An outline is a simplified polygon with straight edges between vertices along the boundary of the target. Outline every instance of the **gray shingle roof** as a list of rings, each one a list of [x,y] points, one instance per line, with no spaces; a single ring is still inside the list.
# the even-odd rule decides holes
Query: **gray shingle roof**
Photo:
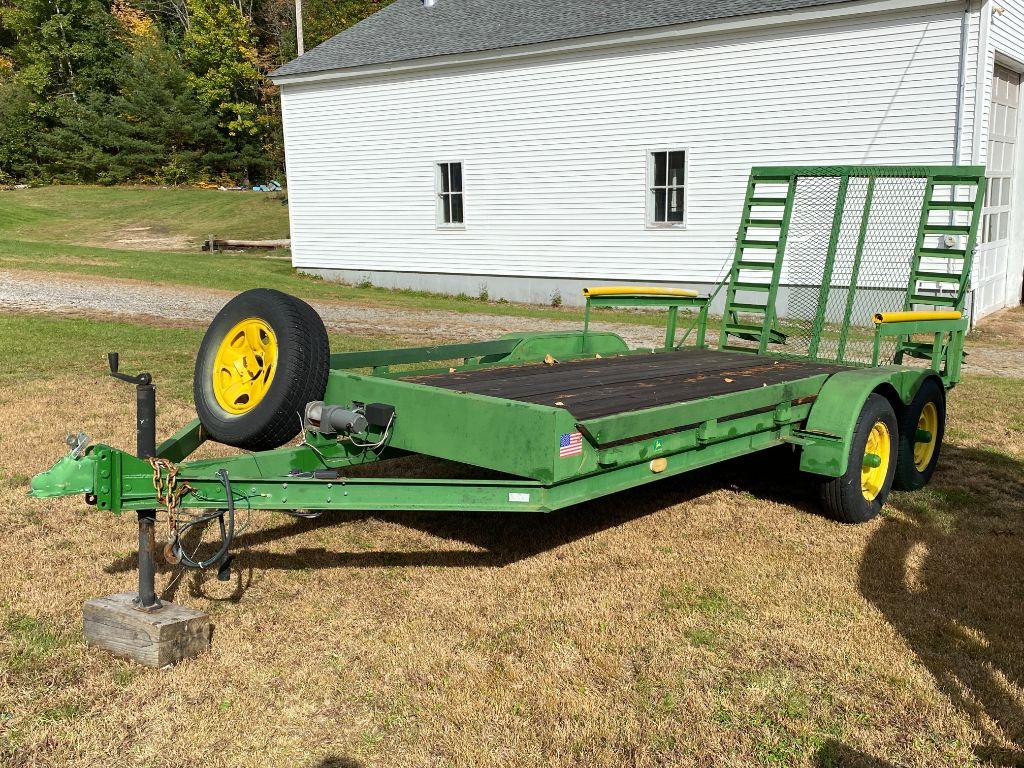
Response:
[[[420,0],[398,0],[275,71],[273,77],[333,70],[502,48],[770,12],[784,11],[842,3],[851,0],[659,0],[655,2],[640,0],[437,0],[433,8],[425,8]]]

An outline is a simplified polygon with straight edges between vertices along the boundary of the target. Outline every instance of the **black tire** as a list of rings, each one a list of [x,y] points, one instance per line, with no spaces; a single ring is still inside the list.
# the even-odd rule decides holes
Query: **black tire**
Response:
[[[938,461],[943,438],[946,416],[946,405],[945,390],[935,378],[925,380],[912,402],[904,409],[900,419],[900,437],[897,466],[893,487],[899,490],[912,491],[922,488],[930,481]],[[918,429],[928,430],[932,439],[926,443],[917,443]],[[922,455],[915,455],[920,446]],[[924,412],[929,407],[929,414]]]
[[[858,418],[851,443],[847,470],[842,476],[826,480],[821,487],[821,498],[825,513],[837,521],[849,524],[867,522],[878,515],[890,491],[896,470],[899,433],[896,415],[890,402],[880,394],[871,394],[866,401]],[[884,429],[874,434],[886,440],[888,459],[883,480],[872,495],[862,489],[863,480],[862,471],[871,472],[864,467],[868,441],[877,425],[883,425]],[[875,473],[874,478],[880,477],[880,473]]]
[[[295,437],[301,429],[300,419],[307,402],[323,399],[329,370],[329,343],[323,322],[313,308],[296,298],[272,289],[252,289],[235,297],[224,306],[211,323],[202,342],[195,367],[193,393],[199,418],[212,439],[232,446],[255,451],[277,448]],[[250,319],[258,321],[272,332],[277,351],[276,365],[265,365],[259,352],[250,352],[258,363],[260,374],[246,381],[264,380],[261,397],[250,408],[245,395],[227,403],[241,413],[226,410],[224,387],[220,388],[221,400],[215,391],[214,372],[218,354],[227,335],[241,322]]]

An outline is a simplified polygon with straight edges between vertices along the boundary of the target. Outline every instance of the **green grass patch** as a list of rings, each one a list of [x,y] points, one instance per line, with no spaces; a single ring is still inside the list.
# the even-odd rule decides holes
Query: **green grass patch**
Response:
[[[74,243],[111,242],[121,239],[144,239],[152,237],[186,237],[198,242],[211,235],[241,239],[277,239],[289,237],[288,209],[282,194],[231,193],[187,188],[50,186],[1,193],[0,234],[21,240]]]
[[[54,653],[68,644],[68,640],[42,619],[24,614],[11,614],[4,622],[4,628],[11,646],[6,658],[10,669],[15,672],[36,667],[42,664]]]
[[[6,362],[0,376],[0,387],[12,386],[29,379],[69,375],[81,376],[82,387],[108,371],[106,352],[117,351],[121,354],[121,367],[126,372],[150,371],[161,394],[191,401],[191,385],[195,360],[203,335],[200,329],[137,325],[124,322],[75,319],[36,315],[0,315],[0,358]],[[331,351],[362,351],[390,346],[394,343],[387,337],[358,337],[330,334]]]

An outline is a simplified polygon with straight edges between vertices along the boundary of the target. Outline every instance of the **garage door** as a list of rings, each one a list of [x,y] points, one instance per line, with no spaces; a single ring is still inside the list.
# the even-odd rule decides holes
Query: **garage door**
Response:
[[[1007,305],[1007,272],[1009,257],[1013,175],[1015,164],[1015,149],[1020,103],[1020,74],[996,64],[994,75],[990,114],[987,168],[988,188],[983,214],[980,244],[976,256],[974,282],[975,290],[974,299],[975,319]]]

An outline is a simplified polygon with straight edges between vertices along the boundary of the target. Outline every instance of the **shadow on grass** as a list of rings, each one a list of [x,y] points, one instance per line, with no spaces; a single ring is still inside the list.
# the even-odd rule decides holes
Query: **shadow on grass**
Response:
[[[362,768],[364,764],[352,758],[335,756],[328,756],[310,766],[310,768]]]
[[[825,742],[816,754],[814,764],[819,768],[897,768],[897,764],[875,757],[843,744],[833,739]]]
[[[254,571],[346,568],[417,567],[502,567],[673,506],[686,503],[718,489],[730,488],[762,498],[792,505],[811,513],[818,514],[814,483],[798,473],[796,457],[788,447],[751,455],[612,495],[549,514],[430,512],[327,512],[314,519],[296,518],[269,528],[240,534],[234,541],[235,565],[232,575],[234,590],[220,601],[236,602],[244,594]],[[468,545],[475,548],[404,551],[334,551],[323,548],[297,547],[294,551],[281,553],[261,550],[261,546],[328,527],[372,518],[419,530],[439,538]],[[184,575],[160,597],[171,601],[184,580],[188,582],[191,596],[211,598],[201,588],[207,574],[193,574],[192,579]],[[114,560],[104,569],[109,573],[131,572],[137,568],[136,554]],[[215,547],[207,542],[199,551],[199,556],[209,556]],[[167,574],[171,569],[158,554],[158,568]]]
[[[864,596],[884,614],[932,675],[941,691],[967,716],[982,735],[977,751],[979,759],[993,765],[1024,766],[1024,709],[1020,697],[1024,677],[1024,463],[993,451],[946,446],[933,483],[918,493],[895,495],[889,502],[906,517],[884,519],[868,543],[860,569],[860,588]]]

